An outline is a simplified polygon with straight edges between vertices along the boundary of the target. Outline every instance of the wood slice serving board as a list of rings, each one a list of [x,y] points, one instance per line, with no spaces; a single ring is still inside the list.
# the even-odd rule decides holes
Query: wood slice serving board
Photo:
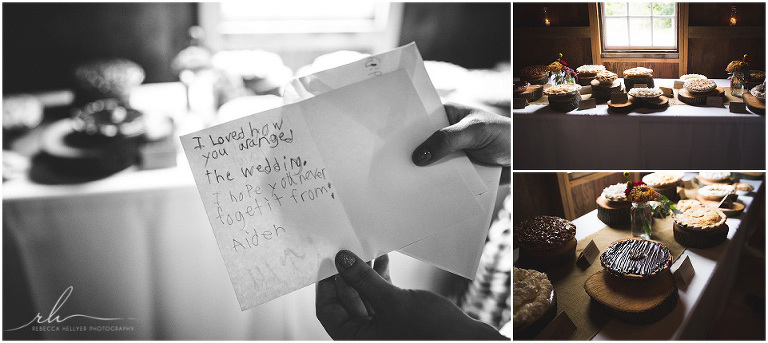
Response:
[[[744,102],[746,103],[748,108],[752,111],[758,114],[765,114],[765,103],[759,100],[751,94],[747,93],[746,91],[743,95]]]
[[[607,103],[609,107],[618,110],[628,110],[638,102],[634,97],[628,95],[628,101],[625,103],[618,103],[614,104],[609,100]]]
[[[746,206],[742,203],[737,201],[733,201],[730,207],[726,208],[722,208],[718,207],[720,202],[721,201],[717,201],[709,200],[705,199],[697,194],[696,199],[705,206],[715,208],[721,209],[727,217],[731,217],[736,216],[742,213]]]
[[[723,96],[724,92],[723,88],[717,87],[716,89],[708,93],[700,94],[695,94],[691,93],[684,88],[683,88],[678,91],[678,99],[683,102],[690,105],[702,105],[706,104],[706,98],[709,96]]]
[[[610,202],[601,196],[596,199],[597,208],[598,212],[597,215],[600,220],[607,225],[611,226],[622,225],[629,225],[631,221],[630,213],[631,203],[627,201],[623,203]]]
[[[604,270],[601,270],[589,277],[584,284],[585,291],[593,300],[592,304],[617,319],[632,324],[647,324],[655,322],[661,319],[673,310],[677,302],[678,297],[677,288],[671,272],[667,270],[650,279],[637,280],[627,279],[611,275]]]
[[[527,99],[530,103],[539,99],[543,96],[543,85],[529,85],[526,89],[521,92],[514,94],[514,98],[522,98]]]

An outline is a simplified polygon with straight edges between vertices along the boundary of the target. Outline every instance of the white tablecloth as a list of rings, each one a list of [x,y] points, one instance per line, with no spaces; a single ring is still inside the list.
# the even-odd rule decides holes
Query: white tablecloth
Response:
[[[513,165],[515,169],[614,169],[618,167],[628,169],[750,169],[761,170],[765,168],[765,117],[754,114],[744,114],[730,113],[728,108],[700,107],[685,105],[672,105],[663,111],[638,108],[627,114],[609,114],[607,104],[600,104],[594,109],[578,110],[565,113],[553,111],[548,105],[529,105],[524,109],[513,109]],[[655,79],[656,86],[672,87],[674,79]],[[728,80],[715,80],[719,86],[728,87]]]
[[[81,185],[46,186],[33,184],[24,178],[3,184],[3,226],[17,242],[35,306],[34,312],[47,316],[57,299],[71,285],[74,292],[58,313],[62,318],[75,313],[103,317],[135,318],[135,320],[109,322],[108,325],[134,326],[134,331],[116,332],[43,332],[43,338],[51,339],[292,340],[330,339],[314,315],[314,284],[245,312],[241,312],[189,169],[181,157],[179,167],[160,170],[125,172],[103,180]],[[448,273],[394,251],[390,255],[393,280],[398,286],[438,291]],[[64,325],[106,325],[102,322],[70,318]],[[14,320],[20,326],[33,318],[18,318]]]
[[[756,193],[761,191],[762,181],[742,180],[755,186],[754,192],[749,195],[740,195],[738,199],[746,205],[744,212],[736,217],[728,218],[726,222],[730,229],[726,241],[716,247],[708,249],[686,249],[670,269],[675,272],[684,259],[689,257],[695,270],[695,274],[689,286],[679,288],[679,300],[675,309],[663,319],[653,324],[638,326],[612,320],[595,336],[594,340],[621,340],[628,339],[637,340],[704,339],[709,331],[710,324],[717,319],[727,299],[740,253],[745,241],[747,229],[755,224],[755,213],[762,210],[763,203],[754,198]],[[577,240],[582,239],[606,226],[597,217],[597,209],[573,221],[577,228],[576,235]],[[691,179],[696,173],[686,173],[684,180]],[[757,201],[758,208],[751,206]]]

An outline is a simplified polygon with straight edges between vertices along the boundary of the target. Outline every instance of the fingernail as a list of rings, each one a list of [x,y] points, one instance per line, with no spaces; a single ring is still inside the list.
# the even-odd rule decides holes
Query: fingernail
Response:
[[[432,157],[431,153],[427,148],[423,147],[422,147],[414,153],[413,157],[413,161],[416,165],[421,166],[426,165]]]
[[[343,250],[336,254],[336,262],[341,266],[345,268],[349,268],[350,267],[354,264],[356,260],[354,256],[350,253],[347,251]]]

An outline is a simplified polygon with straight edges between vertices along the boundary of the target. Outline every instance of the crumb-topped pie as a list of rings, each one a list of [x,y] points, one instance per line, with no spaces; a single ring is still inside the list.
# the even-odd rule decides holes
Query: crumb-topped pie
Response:
[[[562,96],[565,95],[578,94],[582,86],[577,84],[570,83],[568,84],[562,84],[553,86],[544,90],[544,93],[548,95]]]
[[[698,191],[698,195],[707,200],[714,200],[718,201],[727,195],[731,194],[735,194],[735,190],[734,186],[725,184],[711,184],[700,188]]]
[[[631,68],[624,71],[624,77],[649,76],[652,76],[653,70],[653,69],[642,67],[634,67],[636,68]]]
[[[694,80],[701,79],[699,80],[704,80],[709,79],[705,76],[700,74],[685,74],[680,77],[680,80],[685,81]]]
[[[731,176],[731,172],[723,171],[703,171],[698,173],[700,177],[709,181],[717,182],[718,181],[728,180]]]
[[[689,80],[684,83],[684,88],[689,92],[693,94],[699,94],[708,93],[717,88],[715,81],[707,79],[695,79],[693,80]]]
[[[656,241],[633,238],[615,241],[600,256],[601,264],[610,274],[626,278],[639,279],[650,278],[669,268],[672,262],[672,255],[668,248],[662,244]]]
[[[630,96],[642,98],[656,98],[662,95],[663,93],[660,89],[656,88],[631,88],[628,93]]]
[[[534,65],[530,66],[527,66],[521,69],[521,76],[526,77],[539,77],[543,75],[548,74],[547,66],[543,65]]]

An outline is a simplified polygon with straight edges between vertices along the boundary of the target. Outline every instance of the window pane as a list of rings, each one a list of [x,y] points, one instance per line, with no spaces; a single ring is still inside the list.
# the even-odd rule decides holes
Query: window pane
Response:
[[[674,15],[675,11],[675,7],[674,3],[670,2],[666,2],[668,3],[654,3],[653,6],[653,15],[657,16],[664,15]]]
[[[642,15],[646,15],[650,16],[652,12],[651,11],[651,3],[645,2],[630,2],[629,5],[629,15],[635,16]]]
[[[651,33],[651,18],[629,18],[630,42],[630,46],[652,46]]]
[[[617,15],[626,16],[626,3],[624,2],[607,2],[605,5],[606,15],[611,16]]]
[[[676,29],[672,18],[654,18],[653,21],[653,41],[654,39],[653,46],[675,46],[675,35]]]
[[[627,27],[627,18],[606,18],[605,30],[606,38],[606,46],[629,46]]]

